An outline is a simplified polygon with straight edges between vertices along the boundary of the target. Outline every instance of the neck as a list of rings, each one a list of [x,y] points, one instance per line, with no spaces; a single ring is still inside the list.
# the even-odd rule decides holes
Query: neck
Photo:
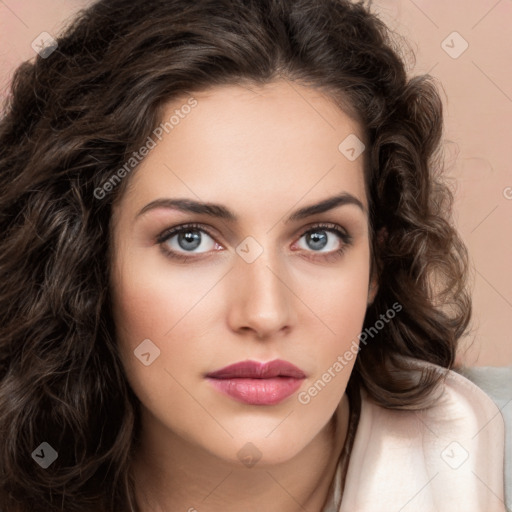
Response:
[[[243,504],[246,510],[263,510],[267,512],[296,512],[306,510],[313,512],[321,512],[326,501],[329,489],[337,468],[337,463],[347,435],[349,412],[348,399],[346,393],[332,418],[310,443],[293,458],[279,464],[265,465],[258,463],[251,467],[246,467],[218,458],[200,447],[191,444],[161,424],[150,432],[144,432],[145,416],[150,413],[142,408],[142,440],[136,455],[133,469],[140,512],[238,512]]]

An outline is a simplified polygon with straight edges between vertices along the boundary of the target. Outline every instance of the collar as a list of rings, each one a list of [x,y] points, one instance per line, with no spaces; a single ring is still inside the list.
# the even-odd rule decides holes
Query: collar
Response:
[[[360,389],[361,410],[343,486],[343,461],[341,457],[322,512],[375,512],[377,506],[379,512],[505,512],[503,472],[504,440],[504,423],[499,409],[483,391],[466,378],[452,371],[429,363],[417,361],[413,364],[420,370],[429,369],[443,374],[438,397],[430,407],[418,410],[390,409],[377,405],[364,389]]]

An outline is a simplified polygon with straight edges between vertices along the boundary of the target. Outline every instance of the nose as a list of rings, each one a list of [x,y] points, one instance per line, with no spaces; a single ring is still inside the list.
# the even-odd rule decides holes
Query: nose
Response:
[[[290,330],[295,321],[295,304],[296,298],[287,281],[289,280],[281,265],[266,255],[266,250],[254,262],[248,263],[241,258],[237,262],[235,271],[230,273],[230,292],[228,322],[232,330],[239,333],[250,332],[259,339],[267,339]]]

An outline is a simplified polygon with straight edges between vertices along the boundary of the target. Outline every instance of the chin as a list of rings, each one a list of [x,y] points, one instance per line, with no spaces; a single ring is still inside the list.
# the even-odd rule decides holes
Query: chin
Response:
[[[232,431],[234,438],[223,442],[207,443],[211,446],[203,445],[210,453],[230,464],[238,466],[243,464],[250,468],[256,466],[260,468],[275,466],[290,461],[300,453],[309,443],[314,435],[308,436],[303,432],[297,432],[295,436],[288,430],[284,429],[282,425],[272,432],[266,426],[259,431],[251,427],[251,434],[247,433],[249,429],[239,435]],[[278,431],[280,427],[282,430],[279,434]]]

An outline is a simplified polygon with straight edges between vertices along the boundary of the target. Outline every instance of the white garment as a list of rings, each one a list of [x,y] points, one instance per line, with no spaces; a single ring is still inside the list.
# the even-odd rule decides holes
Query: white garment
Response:
[[[506,367],[466,367],[457,369],[457,371],[481,388],[495,403],[499,407],[505,422],[505,502],[507,511],[512,512],[512,366]]]
[[[431,408],[415,411],[387,409],[377,405],[361,390],[361,412],[348,467],[343,495],[341,501],[341,466],[339,465],[323,512],[505,512],[503,472],[504,444],[504,428],[503,417],[495,404],[481,389],[464,377],[449,370],[441,389],[441,396]],[[417,362],[418,366],[434,366],[427,363]],[[447,372],[442,367],[434,367],[440,372]]]

